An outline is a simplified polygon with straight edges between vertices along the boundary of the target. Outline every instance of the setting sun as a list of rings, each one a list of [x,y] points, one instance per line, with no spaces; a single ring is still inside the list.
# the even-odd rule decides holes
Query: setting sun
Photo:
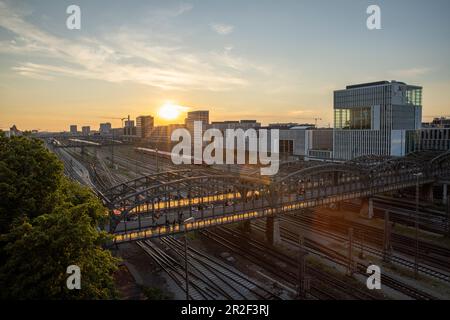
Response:
[[[178,105],[175,104],[171,102],[166,102],[165,104],[161,106],[158,112],[159,117],[166,120],[173,120],[179,117],[181,113],[185,110],[185,107]]]

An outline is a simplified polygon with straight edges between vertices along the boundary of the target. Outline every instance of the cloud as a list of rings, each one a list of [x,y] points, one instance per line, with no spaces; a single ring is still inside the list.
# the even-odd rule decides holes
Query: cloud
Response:
[[[210,55],[211,59],[214,63],[233,70],[241,72],[256,72],[263,75],[271,75],[272,69],[269,67],[258,64],[243,58],[239,56],[234,55],[232,51],[234,47],[230,46],[226,46],[222,52],[213,51]]]
[[[178,16],[187,12],[191,11],[193,8],[193,4],[183,3],[178,6],[176,11],[173,14],[173,16]]]
[[[47,80],[51,80],[59,76],[66,76],[84,79],[93,79],[117,83],[128,82],[143,84],[163,89],[224,91],[249,85],[244,72],[249,70],[248,63],[243,58],[232,56],[229,50],[221,57],[213,52],[200,52],[184,46],[182,42],[175,41],[169,36],[165,42],[162,33],[155,32],[149,33],[123,27],[95,37],[80,37],[74,40],[58,36],[42,30],[37,26],[28,22],[25,15],[0,1],[0,26],[15,34],[13,39],[0,41],[0,53],[12,54],[27,60],[13,67],[13,71],[23,76]],[[186,5],[172,11],[173,16],[191,10],[192,6]],[[253,64],[252,70],[264,70],[263,67]],[[45,58],[46,63],[42,63],[42,59],[36,58]],[[225,27],[222,31],[227,32]]]
[[[421,76],[430,72],[432,68],[424,67],[415,67],[413,68],[397,70],[394,70],[389,73],[393,76],[395,76],[401,78],[409,78]]]
[[[290,111],[291,114],[296,115],[312,114],[316,111],[315,110],[305,109],[301,110],[296,110]]]
[[[220,35],[226,35],[231,34],[234,30],[234,26],[225,24],[216,23],[211,25],[212,30],[214,31]]]
[[[193,9],[193,5],[189,3],[179,3],[181,4],[174,5],[164,8],[152,8],[150,12],[146,14],[154,19],[165,19],[177,17],[191,11]]]

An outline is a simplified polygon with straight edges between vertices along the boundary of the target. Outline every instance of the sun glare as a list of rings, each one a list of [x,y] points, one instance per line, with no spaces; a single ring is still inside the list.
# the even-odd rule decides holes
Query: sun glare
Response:
[[[181,113],[184,109],[184,107],[175,104],[171,102],[168,102],[161,106],[158,112],[159,117],[160,117],[166,120],[173,120],[179,117]]]

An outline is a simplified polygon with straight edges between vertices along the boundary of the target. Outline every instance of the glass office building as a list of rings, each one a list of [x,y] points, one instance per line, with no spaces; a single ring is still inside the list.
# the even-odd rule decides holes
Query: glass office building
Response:
[[[381,81],[347,86],[345,90],[338,90],[334,92],[334,159],[348,160],[363,155],[396,155],[399,130],[413,130],[421,128],[422,108],[422,87],[408,85],[402,82],[392,81]]]

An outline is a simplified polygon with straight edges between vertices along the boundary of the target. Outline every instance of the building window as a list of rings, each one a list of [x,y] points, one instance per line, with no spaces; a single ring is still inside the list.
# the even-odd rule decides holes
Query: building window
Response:
[[[338,129],[357,129],[355,130],[371,129],[371,107],[358,107],[356,108],[351,108],[347,109],[341,108],[334,110],[335,114],[335,128]]]
[[[421,106],[422,104],[422,89],[407,89],[406,94],[407,103],[410,104],[416,105],[417,106]]]
[[[281,153],[289,155],[293,155],[293,140],[279,140],[279,151],[280,155]]]

